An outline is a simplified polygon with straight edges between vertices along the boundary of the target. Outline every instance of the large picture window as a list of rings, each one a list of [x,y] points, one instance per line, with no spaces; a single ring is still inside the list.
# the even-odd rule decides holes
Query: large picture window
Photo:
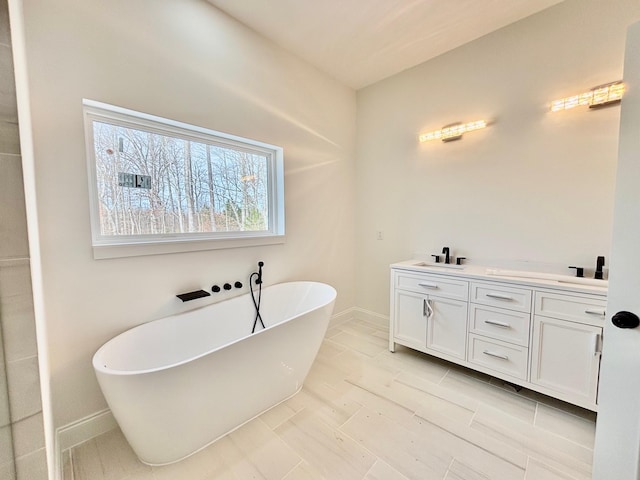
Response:
[[[94,254],[97,258],[207,249],[281,242],[284,234],[283,173],[282,148],[92,101],[84,100],[84,108],[90,178],[91,208]]]

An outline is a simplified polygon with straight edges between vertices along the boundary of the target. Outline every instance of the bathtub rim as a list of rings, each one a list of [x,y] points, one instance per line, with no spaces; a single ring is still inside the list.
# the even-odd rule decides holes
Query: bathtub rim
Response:
[[[92,365],[96,374],[100,374],[118,376],[131,376],[149,374],[165,371],[182,366],[247,339],[271,330],[279,326],[290,322],[313,311],[321,309],[335,302],[337,296],[337,292],[335,288],[327,283],[315,281],[292,281],[290,282],[283,282],[267,286],[263,290],[282,285],[295,284],[308,284],[321,285],[323,289],[326,287],[331,292],[332,297],[329,301],[305,310],[292,317],[288,318],[257,332],[249,334],[184,360],[167,365],[148,369],[128,370],[118,370],[107,367],[99,360],[104,352],[108,350],[109,345],[116,341],[121,335],[124,335],[131,331],[157,321],[219,305],[239,298],[244,295],[251,295],[250,292],[217,302],[152,320],[130,328],[118,334],[105,342],[94,354],[92,358]]]

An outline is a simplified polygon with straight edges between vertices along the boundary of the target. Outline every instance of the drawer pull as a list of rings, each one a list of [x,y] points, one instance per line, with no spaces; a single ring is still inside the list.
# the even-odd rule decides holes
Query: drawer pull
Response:
[[[494,320],[484,320],[484,323],[497,326],[504,328],[509,328],[512,326],[511,325],[505,322],[502,322]]]
[[[486,296],[492,298],[496,299],[512,301],[514,299],[511,296],[502,294],[494,293],[487,293]]]
[[[426,288],[438,288],[438,285],[434,283],[426,283],[422,282],[417,284],[420,286]]]
[[[509,357],[506,355],[493,352],[488,350],[485,350],[484,349],[483,354],[497,358],[499,358],[505,360],[509,360]]]
[[[601,316],[605,316],[606,313],[605,310],[590,309],[586,309],[585,312],[585,314],[596,315]]]

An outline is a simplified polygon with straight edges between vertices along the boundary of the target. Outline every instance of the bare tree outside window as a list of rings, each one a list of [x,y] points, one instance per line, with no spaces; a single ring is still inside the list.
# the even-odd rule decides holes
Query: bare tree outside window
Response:
[[[100,226],[101,234],[109,236],[167,234],[205,232],[224,232],[267,231],[269,227],[269,180],[267,155],[249,150],[173,137],[139,129],[97,121],[93,121],[93,131]],[[122,185],[122,174],[147,178],[146,188],[140,188],[136,185]]]

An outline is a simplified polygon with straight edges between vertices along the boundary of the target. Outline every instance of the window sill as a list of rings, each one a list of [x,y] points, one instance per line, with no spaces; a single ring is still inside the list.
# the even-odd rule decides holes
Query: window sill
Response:
[[[281,244],[285,243],[285,235],[269,235],[267,236],[256,236],[240,238],[213,239],[195,241],[191,240],[187,241],[173,241],[146,243],[129,243],[102,245],[93,245],[93,256],[95,260],[138,256],[155,255],[225,249],[272,245]]]

